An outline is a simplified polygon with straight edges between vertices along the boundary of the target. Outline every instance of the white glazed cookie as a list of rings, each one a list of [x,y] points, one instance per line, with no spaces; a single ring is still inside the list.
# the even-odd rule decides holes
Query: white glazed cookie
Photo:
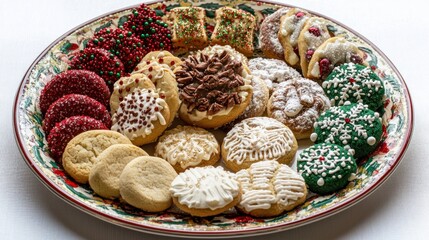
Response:
[[[253,76],[257,76],[264,80],[268,88],[270,93],[272,93],[279,83],[293,79],[302,77],[300,73],[293,68],[287,65],[284,61],[276,59],[262,58],[254,58],[249,61],[249,67]]]
[[[155,148],[155,155],[168,161],[174,168],[178,172],[182,172],[190,167],[214,165],[219,160],[220,156],[220,148],[215,136],[211,133],[201,128],[189,126],[180,126],[180,125],[175,128],[167,131],[160,137],[158,143]]]
[[[136,157],[149,155],[145,151],[138,147],[131,144],[115,144],[104,150],[97,158],[96,162],[90,171],[89,178],[89,183],[94,192],[102,197],[110,199],[118,198],[120,196],[119,191],[119,178],[122,171],[127,164]]]
[[[326,78],[331,72],[334,67],[346,63],[351,62],[364,65],[368,64],[364,60],[364,53],[355,45],[344,38],[340,36],[330,38],[317,48],[312,57],[308,65],[308,70],[307,77],[314,80],[321,80]]]
[[[247,118],[236,125],[228,133],[224,139],[221,149],[222,157],[227,168],[235,172],[250,167],[250,165],[256,162],[266,160],[277,161],[286,164],[290,164],[294,157],[298,147],[297,142],[291,130],[283,124],[275,119],[264,117]]]
[[[234,174],[226,171],[221,167],[206,166],[208,167],[199,167],[187,169],[186,171],[179,174],[174,180],[171,185],[170,191],[172,195],[174,204],[182,210],[194,216],[200,216],[200,217],[217,215],[235,206],[241,200],[241,190],[240,185]]]
[[[249,169],[244,169],[236,173],[237,179],[241,184],[242,188],[242,198],[240,202],[236,207],[241,211],[256,217],[273,217],[279,215],[285,211],[288,211],[303,203],[306,199],[307,193],[307,188],[303,177],[286,165],[273,161],[262,161],[252,164]]]
[[[268,116],[280,121],[291,129],[297,139],[304,139],[309,137],[313,130],[313,125],[322,112],[330,107],[330,101],[320,86],[315,81],[302,78],[298,80],[293,80],[279,84],[278,88],[273,93],[268,102],[267,111]]]
[[[259,44],[261,49],[266,57],[271,58],[279,59],[284,60],[284,50],[282,45],[279,40],[278,35],[279,30],[280,26],[280,18],[287,13],[290,8],[284,7],[279,9],[275,12],[264,19],[260,26],[259,37]]]
[[[168,122],[170,121],[170,114],[168,105],[154,90],[148,89],[136,89],[131,93],[124,97],[123,101],[120,102],[119,107],[112,117],[112,130],[119,132],[128,137],[134,144],[140,146],[155,141],[168,126]]]
[[[171,195],[169,189],[173,180],[176,178],[177,174],[171,165],[164,160],[160,158],[148,156],[143,156],[134,159],[126,165],[120,176],[119,183],[120,194],[125,202],[135,207],[148,212],[159,212],[169,208],[172,204]]]
[[[300,64],[302,73],[304,77],[308,77],[307,76],[308,65],[314,53],[319,46],[323,44],[326,40],[330,38],[329,32],[327,28],[327,20],[319,17],[312,17],[308,19],[301,32],[298,39],[298,47],[300,58]]]
[[[284,49],[284,58],[287,63],[292,66],[298,69],[300,68],[300,64],[299,59],[300,61],[298,46],[298,39],[299,35],[310,15],[309,13],[303,10],[296,8],[291,8],[285,15],[281,17],[281,21],[280,28],[278,34],[279,39]]]

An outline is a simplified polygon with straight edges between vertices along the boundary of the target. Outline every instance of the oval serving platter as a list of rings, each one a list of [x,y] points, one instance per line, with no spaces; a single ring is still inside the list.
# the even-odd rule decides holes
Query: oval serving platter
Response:
[[[359,34],[334,20],[311,11],[312,14],[328,19],[330,32],[336,35],[342,34],[350,41],[354,42],[366,55],[366,59],[371,67],[384,82],[386,90],[386,98],[383,117],[385,138],[376,151],[359,163],[357,176],[346,188],[334,194],[323,196],[313,195],[302,205],[275,218],[259,219],[231,212],[208,218],[197,218],[182,214],[172,209],[161,213],[151,214],[136,210],[118,201],[106,200],[95,195],[89,186],[77,184],[65,174],[64,170],[48,154],[47,143],[41,126],[42,118],[38,103],[41,90],[53,76],[67,69],[67,65],[64,61],[70,53],[83,48],[93,33],[104,28],[121,26],[131,12],[132,6],[98,17],[71,30],[47,47],[28,69],[17,92],[13,113],[16,141],[25,161],[34,173],[53,193],[73,206],[89,214],[113,224],[144,232],[174,236],[218,238],[234,235],[245,236],[276,232],[293,228],[319,220],[332,215],[353,205],[366,197],[381,185],[394,171],[400,163],[411,137],[413,125],[413,110],[410,96],[404,81],[392,63],[379,49]],[[161,1],[146,3],[157,10],[158,15],[174,7],[195,5],[205,8],[208,21],[214,21],[214,13],[217,8],[226,5],[242,9],[255,15],[259,25],[265,17],[280,7],[289,6],[275,3],[238,0],[221,1],[176,0],[176,1]]]

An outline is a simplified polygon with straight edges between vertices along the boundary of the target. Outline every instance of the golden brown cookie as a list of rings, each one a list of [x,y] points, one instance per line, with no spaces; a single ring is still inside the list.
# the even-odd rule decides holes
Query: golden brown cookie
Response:
[[[172,35],[172,39],[173,47],[178,48],[183,48],[189,51],[189,50],[202,49],[208,45],[208,38],[205,29],[205,9],[198,7],[194,7],[181,7],[173,8],[168,14],[167,18],[167,22],[171,25]]]
[[[247,12],[240,9],[236,9],[229,7],[220,7],[216,12],[216,24],[211,37],[211,44],[214,45],[218,44],[221,45],[230,45],[238,51],[242,53],[246,56],[252,56],[254,48],[253,45],[253,38],[254,32],[256,25],[256,20],[254,16]]]
[[[284,51],[283,47],[278,38],[278,34],[280,27],[280,18],[288,12],[289,8],[285,7],[279,9],[275,12],[268,16],[264,19],[260,26],[259,37],[259,44],[262,51],[266,57],[271,58],[283,60],[284,58]]]
[[[310,15],[309,13],[303,10],[296,8],[291,8],[285,15],[281,17],[281,21],[280,28],[278,33],[278,37],[284,49],[284,59],[289,65],[294,67],[298,69],[300,68],[300,61],[298,46],[298,39],[299,35]]]
[[[241,187],[234,174],[226,171],[221,167],[206,166],[208,167],[199,167],[187,169],[186,171],[179,174],[174,180],[171,185],[170,191],[175,205],[183,211],[193,216],[198,216],[202,217],[209,216],[213,216],[221,213],[235,206],[241,200]]]
[[[126,137],[118,132],[107,130],[90,130],[82,133],[73,138],[67,145],[62,156],[62,163],[65,170],[73,179],[80,183],[87,183],[90,171],[94,165],[98,160],[98,156],[106,149],[111,146],[117,144],[131,144],[130,140]]]
[[[298,46],[300,58],[300,64],[302,73],[304,77],[308,77],[307,76],[308,65],[314,53],[319,46],[323,44],[326,40],[330,38],[329,32],[327,28],[327,22],[325,19],[318,17],[310,17],[307,21],[299,35],[298,42]]]
[[[267,107],[267,115],[281,122],[290,128],[297,139],[304,139],[309,137],[313,130],[313,125],[322,112],[330,107],[330,101],[320,86],[312,80],[301,78],[280,83],[277,88],[270,97]]]
[[[206,54],[203,50],[187,58],[182,65],[182,69],[176,72],[177,80],[182,104],[179,111],[180,118],[189,124],[205,128],[216,128],[230,122],[236,118],[244,111],[251,101],[252,95],[251,76],[243,66],[243,62],[236,60],[238,56],[233,56],[227,49],[220,53],[216,51],[211,55]]]
[[[242,198],[240,202],[236,207],[241,211],[255,217],[272,217],[280,215],[285,211],[288,211],[303,203],[306,199],[307,193],[307,188],[303,177],[293,170],[288,166],[284,164],[280,164],[275,161],[263,161],[252,164],[249,169],[244,169],[236,173],[237,179],[241,184],[242,188]]]
[[[120,194],[124,201],[133,206],[148,212],[160,212],[170,207],[172,203],[170,191],[169,190],[172,182],[177,175],[172,166],[163,159],[149,156],[142,156],[134,159],[126,165],[120,177],[119,185],[120,187]]]
[[[344,38],[340,36],[330,38],[317,48],[312,57],[309,63],[307,77],[314,80],[322,80],[326,78],[331,72],[333,68],[344,63],[352,62],[363,65],[368,65],[364,60],[364,53],[355,45]]]
[[[136,88],[133,92],[125,96],[122,102],[120,102],[119,107],[112,117],[112,125],[111,129],[121,133],[130,139],[132,143],[138,146],[153,142],[159,137],[168,126],[170,122],[170,112],[169,107],[163,98],[153,89],[140,89]]]
[[[228,133],[224,139],[221,148],[222,157],[225,165],[227,168],[235,172],[250,167],[253,163],[265,160],[277,161],[286,164],[291,164],[298,148],[297,142],[291,130],[283,124],[275,119],[264,117],[255,117],[246,119],[235,125]]]
[[[145,151],[138,147],[131,144],[116,144],[109,147],[102,152],[97,158],[96,162],[90,171],[89,178],[89,183],[94,192],[102,197],[112,199],[120,197],[119,188],[119,178],[124,168],[129,162],[135,158],[148,155]]]
[[[174,168],[178,172],[182,172],[191,167],[198,167],[214,165],[220,159],[220,148],[215,136],[211,133],[201,128],[189,126],[180,126],[180,125],[175,128],[167,131],[160,137],[155,149],[155,155],[168,161]]]

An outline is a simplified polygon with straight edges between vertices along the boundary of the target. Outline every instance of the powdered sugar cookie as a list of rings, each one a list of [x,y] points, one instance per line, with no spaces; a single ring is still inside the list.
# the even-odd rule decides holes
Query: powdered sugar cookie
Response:
[[[156,140],[168,126],[170,119],[170,112],[167,103],[154,90],[148,89],[139,89],[135,88],[133,92],[124,97],[123,101],[120,102],[119,107],[112,117],[112,130],[122,133],[132,141],[132,143],[139,146],[156,141]]]
[[[294,67],[298,69],[300,68],[300,59],[298,45],[298,38],[307,20],[309,19],[310,15],[309,13],[303,10],[296,8],[291,8],[285,15],[281,17],[281,21],[280,28],[278,32],[278,37],[284,49],[284,59],[289,65]]]
[[[240,202],[236,207],[241,211],[247,214],[257,217],[273,217],[279,215],[285,211],[288,211],[303,203],[306,199],[307,193],[307,188],[304,180],[300,175],[285,164],[280,164],[275,161],[263,161],[252,164],[249,169],[243,169],[236,173],[237,179],[241,184],[242,188],[242,198]]]
[[[266,57],[271,58],[279,59],[284,60],[284,50],[282,45],[279,40],[278,35],[279,30],[280,26],[280,18],[288,12],[289,8],[284,7],[279,9],[275,12],[264,19],[260,26],[259,37],[259,44],[261,49]]]
[[[235,125],[228,133],[224,139],[221,149],[223,159],[227,168],[235,172],[250,167],[250,165],[256,162],[266,160],[277,161],[286,164],[290,164],[298,148],[297,142],[291,130],[283,124],[275,119],[264,117],[257,117],[246,119]]]
[[[327,28],[327,23],[325,19],[318,17],[310,17],[307,21],[300,33],[298,39],[298,47],[300,58],[300,64],[302,73],[304,77],[308,77],[307,76],[308,65],[314,53],[319,46],[323,44],[326,40],[330,38],[330,35]]]
[[[195,216],[205,217],[206,216],[213,216],[221,213],[235,206],[241,200],[241,190],[240,183],[236,180],[236,176],[232,173],[226,171],[219,167],[208,166],[206,167],[199,167],[187,169],[186,171],[179,174],[174,180],[171,185],[170,191],[175,205],[183,211]]]
[[[297,139],[304,139],[309,137],[313,130],[313,125],[322,112],[330,107],[330,101],[326,96],[322,88],[315,82],[307,79],[302,78],[300,79],[292,80],[279,84],[278,88],[273,93],[268,102],[267,111],[268,116],[278,120],[290,128]]]
[[[151,80],[147,78],[147,76],[143,74],[133,74],[127,77],[123,77],[117,81],[114,85],[112,94],[110,98],[110,109],[112,116],[116,112],[119,107],[120,102],[124,101],[124,97],[131,93],[136,89],[150,89],[155,90],[155,86]]]
[[[158,143],[155,148],[155,155],[168,161],[174,168],[178,172],[182,172],[189,167],[204,166],[214,165],[220,158],[220,148],[215,136],[211,133],[201,128],[189,126],[180,126],[180,125],[175,128],[167,131],[160,137]]]
[[[359,64],[364,64],[364,55],[362,51],[357,48],[358,47],[341,36],[339,37],[332,37],[325,41],[322,45],[317,48],[312,57],[308,65],[308,70],[307,77],[311,79],[317,80],[324,79],[329,75],[334,67],[340,65],[344,63],[351,62]]]
[[[233,56],[226,50],[220,54],[216,52],[212,55],[205,54],[204,50],[196,54],[189,56],[182,65],[182,69],[176,72],[177,79],[182,103],[179,113],[181,119],[190,124],[205,128],[216,128],[230,122],[236,118],[244,111],[251,101],[252,97],[251,75],[244,69],[242,62],[235,60]]]
[[[125,202],[135,207],[148,212],[159,212],[165,210],[170,207],[172,203],[170,191],[169,190],[173,180],[176,178],[177,174],[171,165],[163,159],[149,156],[144,156],[142,157],[137,157],[127,164],[120,175],[119,184],[120,194]]]
[[[293,79],[302,77],[300,73],[293,68],[287,65],[284,61],[275,59],[261,58],[254,58],[249,60],[249,66],[252,75],[257,76],[264,80],[268,88],[270,93],[272,93],[279,83]]]
[[[73,138],[67,145],[63,153],[62,162],[64,169],[70,176],[78,182],[83,184],[88,182],[89,174],[92,168],[97,161],[97,157],[107,148],[115,144],[132,144],[128,138],[117,132],[108,130],[90,130],[82,133]]]
[[[96,162],[90,171],[89,178],[89,183],[94,192],[102,197],[112,199],[120,197],[119,188],[119,178],[125,166],[132,160],[140,156],[147,156],[148,154],[142,149],[131,144],[116,144],[109,147],[102,152],[97,158]]]

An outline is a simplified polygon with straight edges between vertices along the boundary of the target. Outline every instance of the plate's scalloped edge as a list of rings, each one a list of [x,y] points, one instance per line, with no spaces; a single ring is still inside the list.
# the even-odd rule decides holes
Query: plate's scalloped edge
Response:
[[[145,232],[171,236],[198,237],[202,236],[216,238],[240,234],[239,236],[257,235],[286,230],[326,218],[355,204],[374,191],[395,171],[401,161],[410,141],[413,130],[413,120],[414,122],[412,102],[407,86],[400,73],[384,53],[380,49],[367,39],[348,27],[328,17],[313,11],[308,11],[314,14],[325,18],[340,26],[356,36],[366,43],[382,57],[400,81],[407,110],[406,123],[406,134],[400,148],[400,152],[396,154],[394,162],[389,162],[390,168],[372,184],[362,192],[353,196],[353,197],[320,213],[289,223],[288,222],[275,225],[263,226],[252,228],[234,229],[215,231],[200,231],[190,230],[168,229],[150,225],[142,225],[126,219],[115,218],[110,215],[99,210],[85,205],[73,198],[70,194],[61,189],[50,179],[42,174],[41,169],[31,161],[29,150],[24,147],[23,141],[19,127],[19,118],[18,113],[25,85],[35,66],[49,51],[63,39],[73,33],[87,25],[109,16],[138,6],[138,5],[122,8],[92,19],[78,26],[67,32],[58,38],[41,53],[32,64],[25,74],[16,94],[13,109],[13,125],[16,142],[23,157],[29,167],[42,183],[47,186],[50,191],[73,206],[91,215],[111,223],[132,229]],[[274,1],[259,1],[262,3],[274,4],[279,6],[294,7],[290,5],[278,3]],[[150,1],[145,4],[151,4],[160,2],[162,1]]]

